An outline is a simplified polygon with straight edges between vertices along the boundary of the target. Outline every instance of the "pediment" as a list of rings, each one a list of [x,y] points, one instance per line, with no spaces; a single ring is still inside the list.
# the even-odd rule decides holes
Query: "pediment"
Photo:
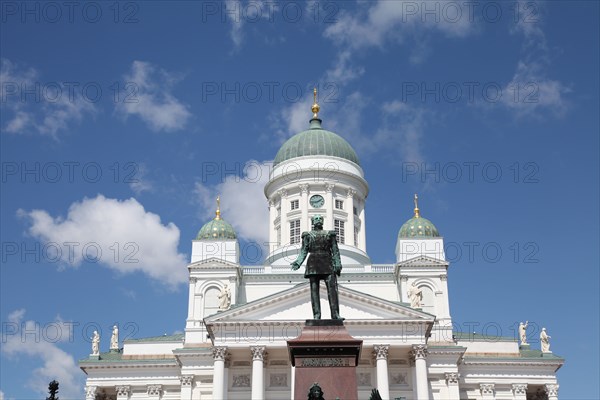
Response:
[[[212,257],[207,259],[206,259],[195,262],[188,265],[188,269],[203,268],[228,268],[226,269],[234,268],[238,268],[241,266],[235,263],[229,262],[220,258],[216,257]]]
[[[448,262],[427,256],[419,255],[415,257],[396,264],[397,266],[404,267],[414,267],[418,266],[420,267],[424,266],[439,267],[446,267],[450,264]]]
[[[216,314],[206,318],[204,322],[208,325],[216,323],[229,323],[254,321],[258,322],[295,321],[302,322],[313,317],[310,298],[310,288],[308,283],[303,283],[292,288]],[[434,321],[434,316],[411,308],[405,305],[379,298],[339,285],[340,315],[345,318],[347,323],[362,321],[400,321],[423,322]],[[320,290],[322,316],[327,319],[330,315],[326,289],[323,283]]]

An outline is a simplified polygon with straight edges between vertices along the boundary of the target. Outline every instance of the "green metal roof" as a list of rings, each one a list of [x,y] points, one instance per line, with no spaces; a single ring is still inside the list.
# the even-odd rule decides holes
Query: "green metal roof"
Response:
[[[236,239],[236,234],[232,226],[227,222],[221,218],[215,218],[204,225],[200,230],[195,240],[215,240],[232,239]]]
[[[348,160],[360,166],[360,163],[357,154],[348,142],[340,136],[334,133],[321,128],[321,121],[315,118],[311,120],[309,129],[293,136],[285,142],[279,150],[275,158],[273,165],[275,166],[284,161],[300,157],[320,155],[336,157]]]
[[[425,218],[415,216],[403,224],[400,229],[398,235],[399,238],[420,238],[437,237],[441,237],[437,229],[432,222]]]
[[[185,334],[181,333],[180,334],[168,335],[157,336],[144,338],[134,338],[126,339],[125,342],[162,342],[181,341],[184,339],[184,335]]]

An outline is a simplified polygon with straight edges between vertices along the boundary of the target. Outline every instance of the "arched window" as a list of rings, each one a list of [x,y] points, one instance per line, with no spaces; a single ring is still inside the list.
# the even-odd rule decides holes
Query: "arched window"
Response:
[[[431,314],[436,315],[435,304],[435,298],[433,290],[428,286],[419,286],[422,291],[422,309],[423,311]]]
[[[216,287],[211,287],[206,290],[204,297],[204,317],[206,317],[215,314],[219,309],[219,301],[218,296],[221,290]]]

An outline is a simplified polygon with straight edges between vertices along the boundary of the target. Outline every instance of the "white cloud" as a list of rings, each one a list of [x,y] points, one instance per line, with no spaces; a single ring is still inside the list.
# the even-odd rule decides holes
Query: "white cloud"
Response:
[[[148,62],[134,61],[130,72],[124,76],[125,83],[122,101],[117,102],[116,107],[117,111],[126,117],[132,115],[139,117],[151,130],[171,132],[184,128],[191,116],[188,106],[184,104],[171,93],[173,85],[180,80],[180,77],[160,69]]]
[[[572,90],[559,81],[550,79],[545,76],[544,69],[541,65],[535,62],[528,62],[520,61],[517,66],[517,69],[512,79],[503,89],[503,94],[501,101],[506,107],[515,112],[518,117],[534,116],[543,110],[551,111],[555,115],[561,115],[565,113],[568,108],[568,104],[564,96]]]
[[[52,216],[45,210],[19,211],[18,215],[26,217],[31,224],[28,229],[29,234],[45,243],[55,243],[62,251],[56,258],[60,258],[61,265],[77,267],[85,260],[95,262],[122,273],[142,272],[172,288],[187,280],[187,257],[177,251],[180,235],[178,227],[172,223],[163,226],[158,215],[145,210],[143,206],[133,198],[125,200],[110,199],[98,194],[95,198],[86,198],[71,205],[66,218]],[[65,243],[74,242],[78,244],[71,252]]]
[[[225,13],[231,24],[230,36],[232,41],[234,45],[234,52],[240,49],[243,42],[243,20],[241,17],[242,9],[242,5],[241,1],[235,0],[225,0],[224,4],[226,8],[222,11]]]
[[[144,192],[150,192],[154,190],[154,186],[151,180],[147,176],[147,169],[146,165],[142,163],[143,164],[135,164],[135,174],[131,178],[129,183],[129,187],[138,195]]]
[[[31,335],[23,336],[19,333],[24,331],[35,332],[40,330],[39,324],[31,320],[23,322],[25,311],[21,309],[13,312],[9,315],[9,322],[16,324],[18,330],[16,334],[4,336],[1,351],[7,356],[16,358],[20,356],[25,356],[40,359],[42,365],[32,371],[28,384],[31,389],[42,395],[46,393],[46,389],[49,381],[56,380],[60,382],[60,398],[79,398],[83,395],[82,390],[82,373],[73,357],[58,347],[57,343],[68,341],[71,336],[67,333],[72,331],[72,325],[64,322],[59,319],[53,322],[55,328],[48,328],[47,332],[52,332],[52,337],[43,335],[37,336]]]
[[[419,2],[398,0],[394,1],[380,0],[376,2],[358,2],[357,6],[359,10],[355,12],[342,12],[336,17],[337,21],[325,30],[325,36],[333,40],[338,44],[355,50],[370,47],[383,47],[387,41],[403,42],[408,35],[425,31],[438,31],[452,37],[463,37],[469,34],[473,29],[473,24],[465,13],[463,8],[460,15],[454,10],[461,5],[454,1]],[[434,9],[433,14],[427,14],[427,9]]]
[[[92,89],[85,99],[77,89],[52,82],[44,82],[40,81],[38,72],[32,68],[25,70],[19,70],[18,66],[7,59],[0,59],[0,81],[2,89],[0,106],[4,114],[12,112],[12,118],[5,118],[9,121],[1,129],[11,134],[23,133],[32,131],[57,138],[58,132],[67,130],[72,123],[80,123],[86,115],[95,115],[96,111],[94,95]]]
[[[221,199],[221,212],[224,219],[232,225],[239,237],[262,245],[268,242],[268,206],[263,190],[265,185],[268,181],[272,162],[261,162],[250,160],[244,164],[242,177],[228,176],[219,184],[212,186],[197,182],[195,191],[201,207],[201,216],[206,222],[214,217],[216,204],[215,200],[218,194]]]
[[[518,62],[512,78],[502,89],[503,94],[500,103],[515,113],[517,117],[533,117],[538,116],[544,111],[549,111],[554,115],[562,116],[568,110],[568,101],[564,98],[572,89],[559,81],[548,77],[547,70],[550,63],[549,50],[543,28],[543,4],[539,2],[520,1],[514,4],[519,17],[509,31],[513,34],[521,34],[524,39],[521,58]]]

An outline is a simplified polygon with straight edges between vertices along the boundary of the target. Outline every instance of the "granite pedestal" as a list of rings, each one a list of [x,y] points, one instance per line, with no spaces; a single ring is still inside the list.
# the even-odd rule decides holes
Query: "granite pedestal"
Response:
[[[357,399],[357,389],[356,370],[363,341],[355,339],[347,332],[342,320],[307,320],[300,336],[287,342],[291,362],[295,369],[294,399],[306,399],[310,388],[314,383],[318,383],[323,391],[325,399],[334,399],[338,398],[346,400]]]

